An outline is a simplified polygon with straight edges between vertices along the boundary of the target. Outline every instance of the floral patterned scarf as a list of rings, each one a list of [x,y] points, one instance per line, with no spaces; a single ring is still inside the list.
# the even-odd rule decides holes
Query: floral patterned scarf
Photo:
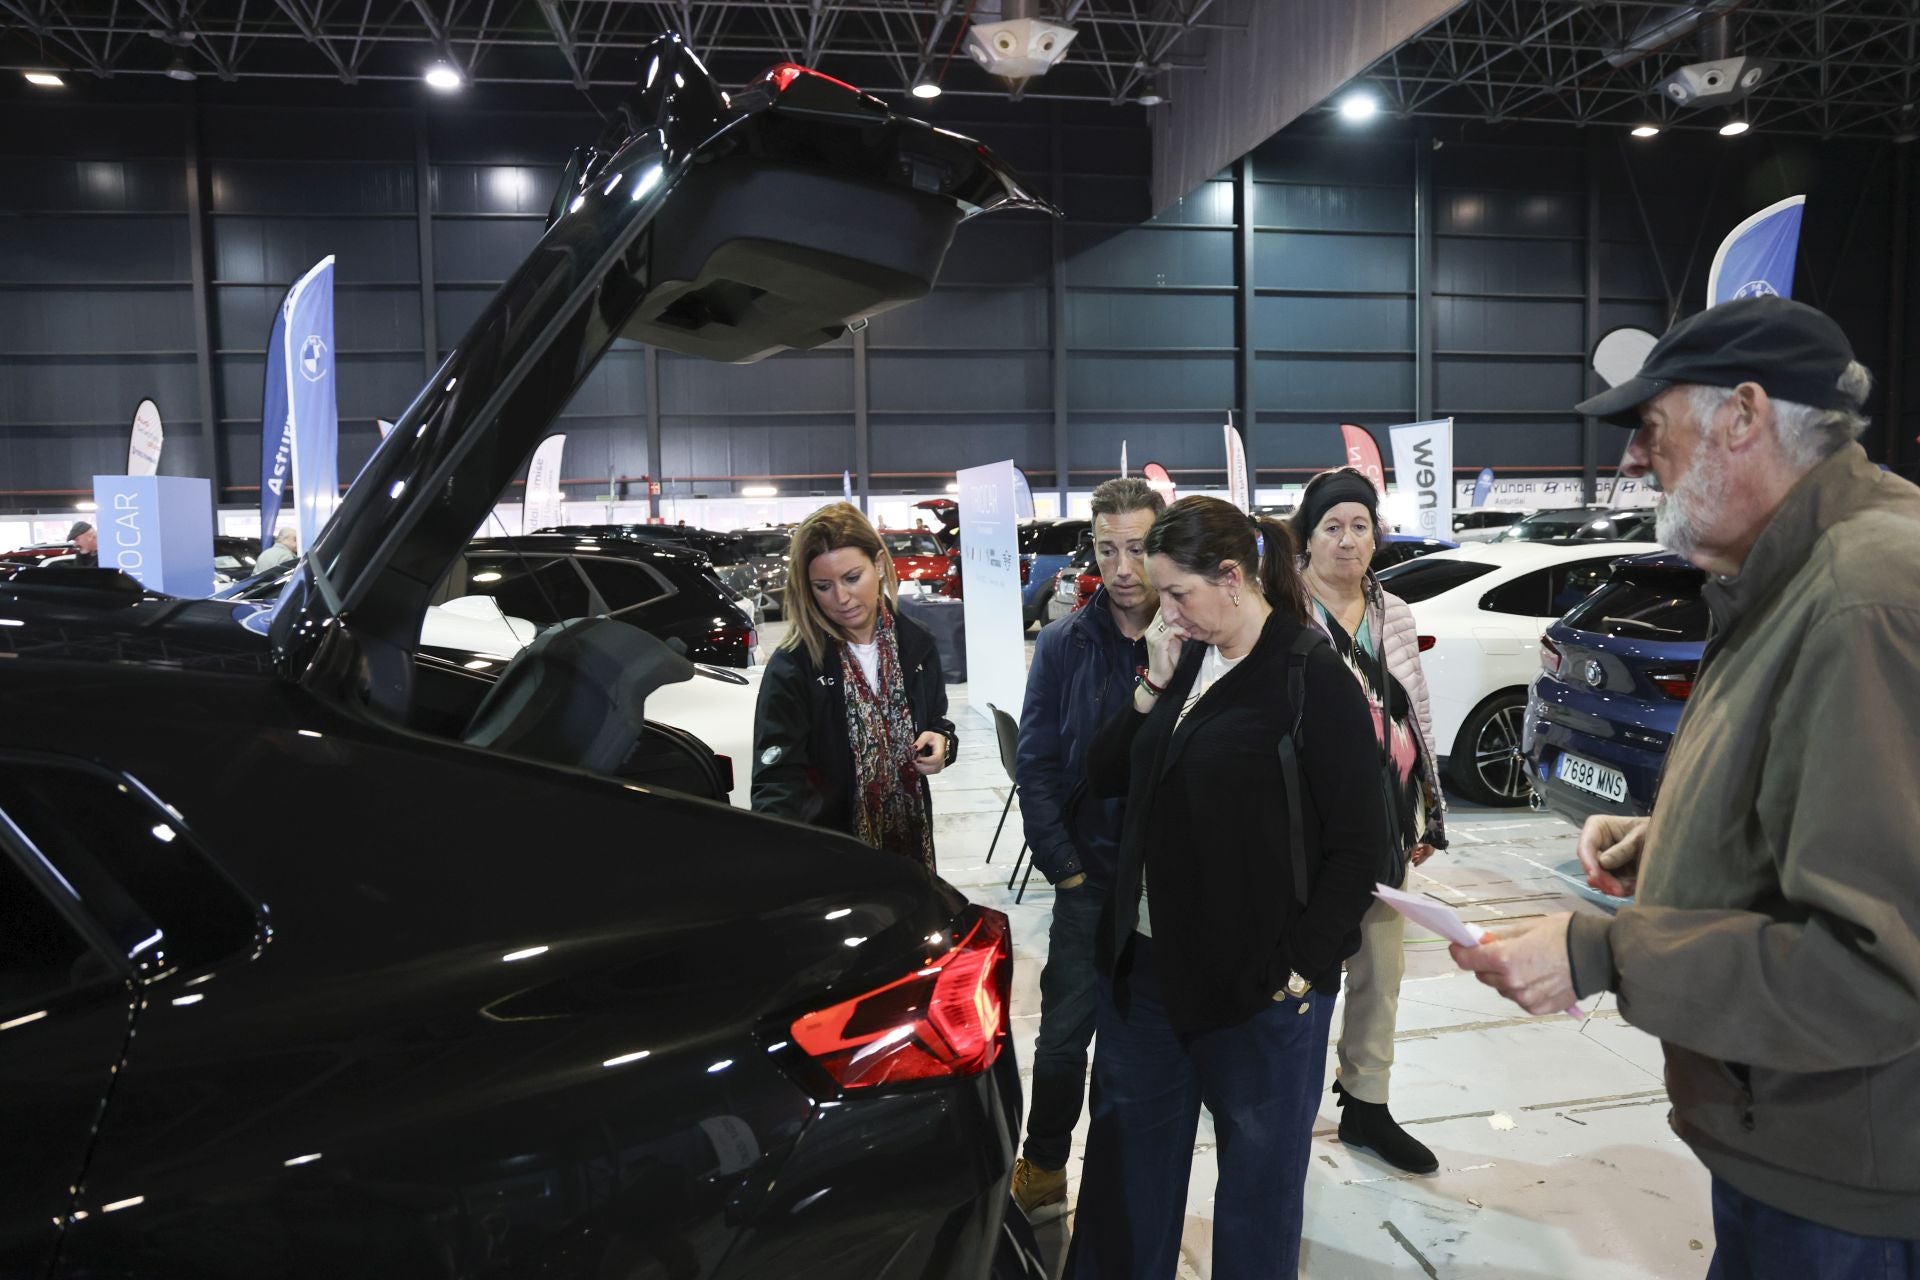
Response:
[[[840,646],[840,661],[849,740],[854,764],[854,834],[868,845],[918,859],[932,872],[935,868],[930,816],[922,794],[923,779],[912,764],[916,731],[905,688],[892,612],[882,603],[876,628],[878,690],[869,688],[864,674],[849,645]]]

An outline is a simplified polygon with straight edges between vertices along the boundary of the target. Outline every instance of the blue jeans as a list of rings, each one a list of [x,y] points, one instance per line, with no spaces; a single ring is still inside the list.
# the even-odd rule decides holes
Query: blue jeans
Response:
[[[1706,1280],[1920,1280],[1920,1240],[1860,1236],[1820,1225],[1754,1200],[1717,1177],[1712,1180],[1712,1208],[1717,1247]]]
[[[1066,1274],[1079,1280],[1166,1280],[1176,1274],[1199,1111],[1203,1104],[1213,1116],[1218,1164],[1211,1273],[1215,1280],[1294,1276],[1298,1267],[1304,1189],[1335,998],[1310,992],[1306,999],[1277,1002],[1234,1027],[1195,1033],[1177,1033],[1167,1020],[1149,938],[1133,937],[1125,1014],[1116,1005],[1112,980],[1099,982],[1098,1044],[1093,1064],[1092,1123]]]
[[[1089,883],[1056,892],[1050,928],[1048,957],[1040,979],[1041,1019],[1033,1057],[1033,1079],[1023,1154],[1030,1163],[1047,1170],[1063,1169],[1069,1160],[1072,1132],[1080,1118],[1085,1090],[1089,1047],[1095,1033],[1098,977],[1095,961],[1095,937],[1107,891]]]

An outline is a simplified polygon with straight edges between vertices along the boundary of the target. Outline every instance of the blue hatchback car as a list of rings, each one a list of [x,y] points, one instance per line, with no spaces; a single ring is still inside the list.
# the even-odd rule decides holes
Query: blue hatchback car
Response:
[[[1543,807],[1578,825],[1592,814],[1645,815],[1652,809],[1665,754],[1690,694],[1705,645],[1710,615],[1701,594],[1705,574],[1677,556],[1663,553],[1623,559],[1605,585],[1547,630],[1542,641],[1542,671],[1531,688],[1522,740],[1536,807]]]
[[[1047,605],[1055,587],[1055,580],[1060,570],[1065,568],[1082,542],[1090,536],[1090,520],[1070,518],[1050,521],[1040,520],[1022,523],[1017,532],[1018,546],[1025,568],[1021,591],[1024,618],[1027,626],[1045,622]]]

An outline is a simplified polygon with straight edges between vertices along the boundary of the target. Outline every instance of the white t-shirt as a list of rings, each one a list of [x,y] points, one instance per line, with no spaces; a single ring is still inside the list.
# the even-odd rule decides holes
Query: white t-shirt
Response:
[[[1181,722],[1213,684],[1242,661],[1246,655],[1233,659],[1225,659],[1217,647],[1209,647],[1189,694],[1180,711],[1176,724]],[[1148,937],[1152,937],[1146,882],[1143,874],[1136,931]]]
[[[865,678],[869,691],[878,693],[878,640],[866,644],[848,643],[847,647],[851,650]]]

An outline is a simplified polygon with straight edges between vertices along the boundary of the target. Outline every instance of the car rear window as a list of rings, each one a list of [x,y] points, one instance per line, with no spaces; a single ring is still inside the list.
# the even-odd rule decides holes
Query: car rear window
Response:
[[[1491,572],[1494,566],[1476,561],[1439,559],[1428,556],[1390,567],[1379,574],[1379,579],[1390,592],[1410,604],[1427,600]]]
[[[940,547],[931,533],[915,532],[898,532],[882,534],[891,555],[941,555]]]
[[[1616,578],[1565,616],[1565,625],[1588,632],[1614,637],[1671,642],[1704,641],[1709,629],[1710,614],[1700,592],[1702,577],[1682,571],[1635,571]]]
[[[1023,545],[1022,550],[1045,556],[1071,555],[1087,532],[1087,526],[1078,523],[1039,527],[1034,533],[1031,547]]]
[[[504,613],[544,625],[563,620],[588,616],[591,608],[587,585],[568,558],[532,556],[474,556],[467,559],[465,583],[454,583],[453,595],[487,595],[494,598]]]

